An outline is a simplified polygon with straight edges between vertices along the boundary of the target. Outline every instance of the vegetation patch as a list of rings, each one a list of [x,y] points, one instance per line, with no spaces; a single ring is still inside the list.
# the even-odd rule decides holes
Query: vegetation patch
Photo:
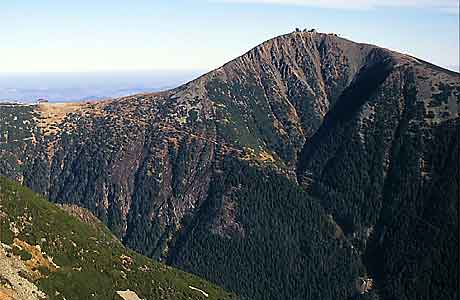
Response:
[[[14,253],[21,257],[26,269],[21,271],[25,279],[36,283],[48,296],[49,300],[76,299],[114,299],[116,291],[127,290],[134,291],[142,299],[222,299],[231,299],[235,296],[200,278],[158,263],[125,248],[110,232],[102,223],[86,224],[27,189],[0,176],[0,203],[2,211],[8,214],[8,218],[0,218],[0,241],[8,247],[12,246]],[[14,221],[18,230],[11,241],[9,223]],[[190,289],[189,286],[194,286],[207,293],[209,297]],[[28,226],[22,226],[24,219],[28,222]]]

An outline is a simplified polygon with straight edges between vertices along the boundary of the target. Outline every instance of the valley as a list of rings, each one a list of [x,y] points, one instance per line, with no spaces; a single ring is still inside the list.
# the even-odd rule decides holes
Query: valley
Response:
[[[221,67],[175,89],[86,103],[22,105],[0,104],[0,174],[21,183],[56,203],[81,207],[91,211],[125,246],[151,258],[199,276],[247,299],[353,299],[357,296],[356,281],[360,278],[373,278],[374,287],[358,299],[456,299],[458,295],[458,244],[460,89],[460,75],[407,55],[371,45],[355,43],[332,34],[295,31],[269,40]],[[212,294],[198,285],[190,284],[198,295]]]

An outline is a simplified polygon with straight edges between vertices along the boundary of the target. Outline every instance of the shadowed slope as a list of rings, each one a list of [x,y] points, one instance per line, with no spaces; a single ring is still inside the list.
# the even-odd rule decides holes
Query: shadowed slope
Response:
[[[450,286],[458,276],[450,263],[456,256],[447,249],[457,249],[451,236],[455,231],[458,160],[451,156],[458,148],[459,79],[457,73],[449,72],[412,57],[370,45],[354,43],[336,36],[312,32],[294,32],[267,41],[222,67],[176,89],[154,94],[143,94],[96,103],[83,104],[65,115],[51,116],[38,107],[0,106],[0,172],[25,184],[55,201],[78,204],[91,210],[128,246],[152,257],[162,259],[257,299],[293,297],[336,299],[353,293],[352,277],[370,275],[376,277],[377,288],[372,296],[387,299],[413,296],[410,282],[429,287],[414,295],[423,299],[456,294],[435,284],[441,280]],[[409,225],[430,224],[449,233],[439,236],[439,247],[433,247]],[[318,226],[316,218],[329,220],[339,234],[332,236],[328,230],[311,231],[304,228]],[[445,267],[454,276],[447,279],[437,273],[427,274],[427,265]],[[307,255],[312,248],[317,253],[326,253],[332,269],[322,268],[318,257]],[[318,200],[298,195],[298,183]],[[264,257],[278,258],[275,268],[264,261]],[[225,181],[231,169],[242,178]],[[322,285],[332,279],[338,285],[328,289]],[[284,284],[288,289],[273,287],[274,281]],[[449,257],[448,263],[442,263],[439,257]],[[268,228],[264,220],[274,220]],[[297,260],[301,269],[291,266]],[[261,183],[257,177],[269,179]],[[418,251],[430,248],[432,252]],[[282,175],[286,182],[277,179]]]

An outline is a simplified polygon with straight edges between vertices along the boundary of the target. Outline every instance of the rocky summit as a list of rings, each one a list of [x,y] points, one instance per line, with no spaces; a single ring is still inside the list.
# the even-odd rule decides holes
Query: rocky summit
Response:
[[[15,180],[56,202],[84,207],[102,220],[125,245],[144,254],[203,277],[249,299],[398,299],[457,299],[458,295],[460,75],[416,58],[371,45],[355,43],[332,34],[296,31],[267,41],[227,64],[180,87],[160,93],[144,94],[97,102],[57,104],[43,103],[36,105],[0,104],[0,174]]]

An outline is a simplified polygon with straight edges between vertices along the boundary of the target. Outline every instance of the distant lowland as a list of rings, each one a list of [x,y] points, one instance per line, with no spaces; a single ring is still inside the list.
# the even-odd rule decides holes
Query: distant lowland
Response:
[[[98,100],[118,97],[141,93],[154,92],[174,88],[195,78],[205,72],[200,70],[170,71],[161,71],[127,71],[105,72],[79,72],[74,73],[70,72],[40,73],[20,73],[12,74],[0,73],[0,102],[36,103],[39,98],[51,102],[69,102]]]

